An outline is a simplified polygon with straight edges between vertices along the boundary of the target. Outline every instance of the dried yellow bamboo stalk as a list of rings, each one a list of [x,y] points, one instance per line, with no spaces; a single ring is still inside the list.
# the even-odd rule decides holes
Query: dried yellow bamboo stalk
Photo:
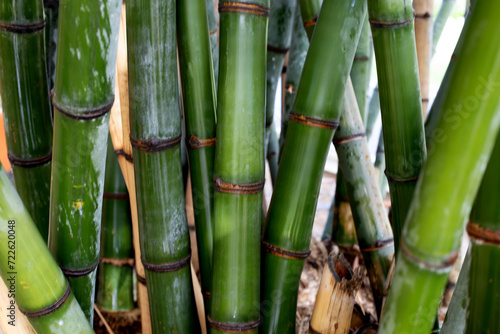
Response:
[[[13,320],[9,316],[11,311],[6,308],[10,306],[10,298],[8,298],[8,289],[3,280],[1,278],[0,280],[0,328],[2,333],[9,334],[36,334],[36,332],[33,328],[24,314],[20,312],[19,307],[18,309],[17,304],[18,303],[14,304],[15,308],[14,312],[15,318],[14,326],[8,323]]]
[[[324,269],[317,296],[310,324],[309,333],[332,334],[346,334],[349,332],[356,293],[360,287],[364,276],[364,267],[358,267],[353,271],[342,254],[328,257],[327,264]]]

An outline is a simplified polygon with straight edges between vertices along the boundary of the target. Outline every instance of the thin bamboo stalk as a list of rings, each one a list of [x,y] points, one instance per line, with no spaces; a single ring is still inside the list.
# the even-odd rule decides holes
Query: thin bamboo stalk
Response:
[[[433,22],[433,14],[434,0],[413,0],[413,6],[415,13],[415,36],[417,53],[421,95],[422,99],[422,107],[424,118],[426,117],[428,108],[429,96],[429,74],[430,62],[432,55]]]
[[[196,227],[196,236],[203,294],[205,307],[208,313],[211,293],[213,240],[213,185],[212,181],[214,168],[216,117],[216,92],[213,73],[209,34],[209,24],[206,14],[207,10],[205,0],[178,0],[177,5],[177,28],[180,69],[184,107],[185,123],[189,160],[194,215]]]
[[[90,322],[92,324],[96,276],[96,271],[99,261],[101,220],[105,167],[107,146],[109,114],[114,100],[115,65],[121,5],[120,0],[106,0],[99,3],[86,4],[79,1],[65,0],[60,3],[57,66],[57,74],[52,102],[54,107],[54,137],[52,177],[50,203],[50,217],[49,248],[67,277],[75,296]],[[81,25],[76,38],[74,27],[75,21]]]
[[[380,113],[380,106],[379,91],[378,84],[374,89],[371,96],[370,101],[368,105],[367,120],[364,124],[365,124],[367,139],[369,141],[371,137],[373,130],[373,128],[377,120]],[[382,136],[382,131],[381,134]]]
[[[46,20],[45,33],[45,46],[46,60],[47,72],[48,86],[50,90],[54,87],[55,79],[56,58],[57,46],[58,22],[59,0],[43,0],[44,4]]]
[[[340,255],[328,256],[327,263],[324,268],[311,319],[309,329],[309,333],[332,334],[345,334],[349,333],[351,322],[353,308],[356,295],[362,283],[364,275],[364,268],[359,266],[353,271],[349,264],[345,259],[341,252]]]
[[[213,267],[213,293],[209,321],[212,333],[238,331],[257,333],[260,322],[260,244],[264,179],[265,175],[264,135],[265,127],[265,98],[267,27],[269,12],[269,0],[259,0],[251,3],[243,2],[219,1],[220,25],[220,65],[217,116],[218,114],[214,182],[215,211]]]
[[[218,32],[216,19],[215,15],[215,11],[214,0],[206,0],[206,8],[208,20],[211,50],[213,66],[214,77],[215,83],[216,90],[218,86],[219,64],[219,57],[218,36]]]
[[[111,140],[109,138],[107,155],[104,190],[101,244],[101,255],[98,276],[98,287],[96,303],[99,308],[104,311],[131,311],[134,307],[132,283],[133,276],[132,241],[132,233],[130,213],[129,196]]]
[[[368,0],[369,14],[373,38],[377,69],[383,133],[385,146],[386,168],[385,172],[389,182],[393,216],[392,223],[396,252],[399,246],[399,238],[413,195],[418,176],[426,155],[422,109],[417,66],[417,58],[414,33],[413,12],[410,2],[399,0],[395,2],[390,0]]]
[[[269,140],[267,148],[267,152],[266,156],[269,165],[272,184],[274,185],[276,180],[278,168],[279,156],[279,141],[277,132],[276,128],[273,123],[273,125],[267,128],[269,135]]]
[[[44,19],[43,4],[41,0],[30,0],[0,5],[0,90],[8,151],[8,155],[12,168],[16,188],[25,205],[32,216],[37,218],[36,224],[44,239],[48,238],[51,157],[52,151],[52,131],[45,59],[44,36]]]
[[[292,37],[288,59],[286,78],[284,82],[285,93],[284,102],[284,111],[282,114],[282,120],[279,144],[280,144],[279,155],[281,158],[281,154],[285,140],[288,126],[289,115],[292,109],[295,99],[302,71],[309,46],[309,42],[308,37],[304,28],[300,10],[300,6],[296,6],[292,32]]]
[[[401,251],[398,255],[395,272],[380,328],[380,333],[415,333],[428,332],[431,328],[450,268],[456,258],[463,228],[488,159],[493,147],[500,123],[498,109],[500,105],[500,56],[495,48],[490,46],[500,44],[500,23],[495,15],[500,9],[500,3],[477,2],[464,29],[464,45],[468,45],[457,61],[443,104],[444,111],[435,129],[443,129],[444,140],[436,141],[430,149],[428,158],[417,185],[413,202],[401,239]],[[435,233],[436,226],[440,227],[441,233]]]
[[[436,17],[434,21],[432,39],[432,51],[431,55],[434,55],[436,51],[436,48],[447,21],[451,14],[453,10],[456,0],[444,0],[441,2],[441,6]]]
[[[349,79],[346,90],[344,101],[344,111],[340,118],[339,127],[334,136],[334,142],[339,158],[339,164],[345,178],[347,190],[351,207],[358,242],[368,274],[377,312],[379,317],[382,309],[383,292],[389,268],[394,254],[393,237],[391,228],[386,211],[373,164],[370,158],[369,150],[360,113],[357,105],[355,93],[352,85]]]
[[[497,137],[496,142],[480,185],[467,227],[467,231],[471,241],[470,250],[470,263],[465,333],[469,334],[480,333],[500,333],[500,320],[498,316],[500,312],[500,268],[498,264],[500,257],[500,208],[499,204],[500,194],[500,137]]]
[[[23,203],[3,168],[0,169],[0,218],[2,222],[0,230],[0,245],[2,257],[0,261],[0,274],[8,289],[9,293],[10,303],[7,307],[9,314],[2,313],[2,317],[10,316],[15,303],[28,319],[37,333],[93,333],[92,329],[69,287],[66,279],[48,250],[45,240],[41,236]],[[15,313],[10,319],[15,326],[17,322]]]
[[[310,41],[311,40],[317,21],[323,1],[324,0],[298,0],[301,8],[301,14],[304,28]]]
[[[340,115],[342,98],[347,78],[351,67],[366,11],[365,2],[356,0],[343,2],[333,1],[325,2],[318,20],[302,74],[293,110],[290,114],[290,120],[275,187],[263,235],[264,260],[262,282],[263,286],[262,311],[264,315],[262,333],[275,332],[279,327],[280,333],[293,333],[295,329],[295,320],[298,284],[305,258],[308,256],[314,215],[320,186],[327,155]],[[316,66],[320,62],[324,64],[336,64],[330,72],[320,66]]]
[[[196,319],[196,305],[191,281],[189,233],[186,218],[183,177],[182,173],[180,143],[181,139],[181,123],[178,100],[177,60],[176,47],[176,2],[167,0],[141,1],[127,1],[127,29],[130,124],[130,139],[133,150],[133,157],[142,262],[146,271],[146,279],[153,332],[195,332],[200,330],[199,323]]]

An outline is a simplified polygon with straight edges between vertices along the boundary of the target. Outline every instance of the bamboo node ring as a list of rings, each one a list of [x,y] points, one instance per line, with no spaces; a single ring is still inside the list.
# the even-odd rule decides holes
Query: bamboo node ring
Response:
[[[289,48],[281,48],[273,46],[269,44],[267,46],[267,50],[272,52],[282,54],[286,54],[289,50]]]
[[[97,267],[99,263],[99,259],[96,263],[91,266],[87,268],[79,269],[71,269],[60,266],[61,271],[66,275],[64,276],[77,277],[82,277],[88,275],[94,271]]]
[[[274,119],[272,117],[270,120],[266,120],[265,127],[268,128],[273,124]]]
[[[103,194],[103,198],[110,199],[121,200],[125,200],[129,199],[129,194],[127,193],[114,193],[104,192]]]
[[[62,307],[69,297],[71,293],[69,282],[66,281],[66,288],[63,294],[60,298],[50,305],[39,310],[35,311],[25,311],[20,308],[20,312],[24,314],[27,318],[31,319],[35,318],[39,318],[50,314],[53,313]]]
[[[387,170],[385,170],[384,173],[386,176],[389,182],[394,183],[405,183],[417,181],[419,177],[417,174],[417,176],[405,179],[400,179],[390,176]]]
[[[185,257],[177,261],[163,264],[154,264],[146,262],[144,259],[141,259],[145,269],[152,272],[169,272],[176,271],[183,268],[189,264],[191,256],[191,254],[189,254]]]
[[[371,59],[367,56],[357,56],[359,57],[354,57],[354,61],[368,61]]]
[[[245,184],[239,184],[227,183],[223,181],[219,176],[214,179],[214,190],[221,193],[240,194],[254,194],[262,192],[265,184],[265,180],[260,181],[255,183]]]
[[[286,259],[304,260],[308,257],[311,252],[311,250],[304,251],[300,252],[301,251],[295,251],[287,250],[272,244],[263,240],[262,241],[262,245],[264,249],[267,253],[270,253],[279,257],[288,258]]]
[[[25,23],[21,24],[15,23],[0,23],[0,30],[3,30],[9,32],[21,34],[27,34],[37,32],[42,30],[45,28],[46,22],[45,20],[35,23]]]
[[[74,108],[62,105],[57,103],[53,97],[52,102],[54,107],[57,111],[63,115],[73,119],[82,120],[90,120],[94,119],[99,118],[109,113],[114,103],[114,95],[110,102],[102,106],[96,107],[97,108],[83,110],[78,108]]]
[[[260,4],[254,3],[234,1],[223,1],[225,2],[220,2],[218,7],[219,13],[235,12],[239,13],[250,14],[261,16],[269,17],[270,11],[269,7]]]
[[[120,156],[120,155],[124,156],[127,161],[131,163],[133,163],[133,157],[130,155],[124,152],[124,150],[120,149],[119,150],[115,150],[115,155]]]
[[[309,126],[320,128],[333,130],[337,128],[340,122],[336,121],[324,120],[308,116],[298,114],[294,112],[290,112],[289,117],[289,121],[293,121]]]
[[[146,286],[146,278],[141,276],[137,273],[136,272],[136,277],[138,282],[145,286]]]
[[[312,19],[307,21],[303,23],[304,28],[308,28],[307,27],[316,25],[318,17],[318,15],[315,15]]]
[[[361,140],[364,138],[366,138],[366,134],[364,133],[356,133],[358,134],[354,134],[347,136],[343,137],[334,139],[333,141],[334,145],[339,145],[350,142],[355,141]]]
[[[203,292],[203,297],[207,299],[210,299],[211,297],[211,292],[207,291]]]
[[[410,19],[398,22],[384,22],[370,19],[369,21],[372,26],[380,28],[387,28],[400,27],[405,26],[411,23],[415,18],[415,13],[413,10],[413,14],[411,18]]]
[[[442,270],[451,268],[458,257],[460,251],[456,250],[451,252],[444,260],[437,264],[435,263],[430,263],[419,258],[410,252],[405,243],[403,239],[401,239],[400,248],[405,257],[415,264],[419,266],[427,269]]]
[[[189,139],[187,140],[186,141],[186,145],[191,149],[201,148],[203,147],[212,146],[216,144],[216,138],[202,139],[197,138],[195,135],[191,135]]]
[[[370,245],[364,248],[360,248],[360,251],[363,252],[370,252],[380,250],[388,247],[392,245],[393,245],[394,239],[392,238],[384,240],[378,240]]]
[[[108,258],[102,257],[100,260],[101,263],[105,264],[109,264],[116,267],[126,267],[124,266],[133,267],[134,265],[134,259],[130,258],[119,258],[121,259],[115,258]]]
[[[177,136],[172,138],[164,139],[158,139],[154,138],[143,140],[139,140],[134,138],[130,135],[130,141],[133,148],[138,150],[150,152],[158,152],[175,147],[180,143],[182,137],[182,133]]]
[[[483,227],[476,223],[469,221],[466,229],[468,234],[470,238],[481,243],[492,244],[490,245],[500,246],[500,230],[494,230]]]
[[[259,315],[259,319],[257,320],[245,323],[228,323],[216,321],[212,319],[207,314],[207,319],[209,323],[210,327],[216,330],[227,333],[244,333],[252,331],[256,329],[262,324],[262,319]]]
[[[21,159],[16,157],[9,153],[8,158],[10,162],[13,166],[28,168],[31,168],[41,166],[51,162],[52,158],[52,152],[50,152],[50,153],[44,156],[36,158],[30,159]]]
[[[209,35],[213,35],[217,34],[217,29],[215,29],[211,31],[210,30]]]

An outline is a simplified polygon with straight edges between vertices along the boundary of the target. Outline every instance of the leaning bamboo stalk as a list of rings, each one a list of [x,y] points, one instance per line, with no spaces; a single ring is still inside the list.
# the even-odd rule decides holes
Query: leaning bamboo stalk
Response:
[[[333,140],[339,157],[339,164],[344,175],[356,231],[357,240],[367,269],[378,317],[381,313],[384,287],[389,269],[394,254],[393,237],[391,227],[389,222],[373,164],[371,160],[364,127],[358,107],[353,87],[349,79],[347,86],[344,101],[344,111],[340,118],[340,123]]]
[[[389,182],[393,217],[392,224],[393,228],[396,252],[399,245],[399,238],[413,195],[418,176],[426,154],[421,99],[414,31],[412,3],[402,0],[395,1],[389,0],[368,0],[369,15],[372,31],[376,61],[379,86],[379,92],[382,120],[382,129],[385,143],[386,173]]]
[[[196,307],[191,279],[189,234],[186,216],[180,145],[182,132],[178,100],[177,62],[176,45],[176,3],[169,0],[141,1],[127,1],[127,39],[130,127],[130,141],[132,145],[141,253],[141,260],[145,269],[146,279],[153,332],[194,332],[199,330],[199,323],[196,318]]]
[[[431,329],[449,271],[457,256],[465,221],[468,215],[496,137],[500,123],[498,111],[500,104],[500,56],[496,49],[490,46],[500,44],[500,23],[496,15],[500,9],[500,3],[476,2],[464,28],[464,43],[467,47],[458,59],[443,102],[443,113],[435,129],[442,129],[444,139],[434,142],[419,180],[403,233],[394,276],[378,333],[427,332]],[[441,233],[435,233],[436,226],[440,227]]]
[[[10,301],[7,310],[17,304],[21,312],[26,316],[37,333],[94,333],[91,327],[70,289],[69,284],[48,249],[45,242],[3,168],[0,169],[0,218],[3,222],[0,227],[0,245],[2,257],[0,261],[0,274],[8,289]],[[14,314],[14,320],[14,326],[17,321]],[[6,318],[6,313],[1,315]]]
[[[500,282],[500,268],[498,264],[500,257],[500,209],[499,205],[500,193],[500,137],[497,137],[496,142],[480,185],[467,227],[467,232],[471,240],[470,251],[470,262],[468,291],[465,333],[469,334],[480,333],[500,333],[500,327]]]
[[[441,2],[441,6],[439,10],[433,25],[432,42],[432,50],[431,55],[435,54],[438,43],[447,21],[451,14],[453,10],[456,0],[444,0]]]
[[[433,19],[433,12],[434,0],[413,0],[413,4],[415,19],[415,37],[417,53],[421,95],[422,101],[422,107],[424,120],[427,114],[429,98],[429,70],[432,53]]]
[[[309,333],[332,334],[345,334],[349,333],[351,322],[353,308],[356,295],[362,283],[364,275],[364,267],[358,267],[353,271],[349,264],[345,259],[341,252],[340,255],[328,256],[327,263],[324,268],[311,319],[309,329]]]
[[[50,176],[52,152],[52,131],[45,59],[44,30],[45,26],[43,4],[41,0],[32,0],[28,1],[19,1],[18,5],[3,4],[0,8],[0,90],[9,160],[12,167],[16,188],[25,205],[33,217],[37,217],[36,223],[43,238],[47,241],[49,221]]]
[[[205,0],[178,0],[177,5],[177,30],[181,80],[185,120],[186,142],[188,150],[194,213],[200,270],[205,309],[209,313],[211,291],[213,242],[213,185],[212,181],[214,166],[216,121],[215,117],[216,107],[216,94],[210,49],[209,26],[206,13],[209,9],[213,11],[213,8],[206,8]]]
[[[213,289],[211,311],[208,319],[212,333],[244,331],[257,334],[260,321],[260,242],[262,219],[262,195],[265,173],[264,139],[265,121],[265,99],[267,26],[269,13],[269,0],[260,0],[252,3],[227,1],[219,1],[220,25],[220,65],[217,116],[217,137],[214,179],[214,195],[215,199],[214,216]]]
[[[115,64],[121,5],[120,0],[106,0],[99,3],[87,4],[85,12],[80,9],[83,5],[80,1],[65,0],[60,3],[57,66],[57,74],[52,102],[54,109],[54,139],[50,210],[49,248],[69,280],[72,290],[90,322],[92,323],[96,273],[96,269],[99,262],[101,220],[103,187],[107,145],[109,113],[114,100]],[[76,33],[73,28],[76,21],[82,26]]]
[[[340,115],[343,93],[358,41],[363,21],[366,14],[366,5],[364,1],[352,0],[344,2],[325,1],[316,26],[302,74],[293,110],[290,114],[288,129],[277,178],[263,235],[263,244],[264,252],[262,284],[263,332],[272,332],[279,328],[282,333],[290,333],[295,331],[295,320],[298,284],[304,261],[308,257],[314,216],[322,176],[326,159]],[[331,71],[325,71],[324,67],[317,66],[318,62],[335,65]]]

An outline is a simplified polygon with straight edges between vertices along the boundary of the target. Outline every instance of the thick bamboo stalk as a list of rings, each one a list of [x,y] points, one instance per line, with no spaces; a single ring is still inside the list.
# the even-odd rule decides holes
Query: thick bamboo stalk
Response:
[[[332,334],[345,334],[349,333],[354,303],[357,292],[361,286],[364,275],[364,267],[358,267],[353,271],[349,264],[345,259],[342,253],[339,255],[329,256],[327,262],[324,268],[311,319],[309,329],[309,333]]]
[[[101,245],[101,254],[98,277],[98,288],[96,302],[97,306],[103,311],[131,311],[134,307],[132,281],[133,276],[132,241],[132,230],[130,213],[129,196],[111,140],[109,138],[106,165],[104,190]]]
[[[215,85],[216,90],[218,85],[219,65],[219,56],[218,37],[218,33],[215,12],[214,0],[206,0],[206,8],[208,20],[208,26],[210,38],[211,51],[212,57]]]
[[[421,95],[422,99],[422,107],[424,118],[426,117],[428,108],[429,96],[429,74],[430,62],[432,55],[433,22],[433,12],[434,0],[413,0],[413,6],[415,13],[415,37],[417,53]]]
[[[0,169],[0,218],[2,222],[0,229],[0,245],[2,257],[0,261],[0,274],[9,292],[10,303],[7,307],[9,314],[2,313],[2,317],[11,316],[10,308],[17,304],[20,310],[26,316],[37,333],[93,333],[92,329],[69,287],[69,284],[50,253],[43,239],[28,212],[3,168]],[[12,318],[8,318],[16,325],[17,321],[15,313]]]
[[[357,240],[367,269],[377,312],[379,317],[382,309],[383,292],[389,268],[394,254],[393,237],[391,227],[389,222],[373,164],[371,160],[363,124],[357,104],[353,87],[349,80],[347,86],[344,101],[344,111],[340,118],[339,127],[334,136],[334,142],[339,158],[339,164],[345,178],[346,186],[356,229]]]
[[[214,180],[215,210],[213,270],[213,290],[211,312],[208,317],[212,333],[235,331],[244,331],[257,334],[260,321],[260,243],[264,178],[265,174],[264,163],[265,98],[267,27],[269,12],[269,0],[260,0],[252,3],[225,1],[219,1],[220,25],[220,65],[217,116],[217,137]]]
[[[431,56],[435,54],[437,45],[446,24],[453,10],[456,0],[444,0],[441,2],[441,6],[439,10],[433,25],[432,42],[432,49]]]
[[[176,49],[176,2],[167,0],[142,1],[127,1],[127,29],[130,124],[130,141],[132,146],[141,252],[141,259],[146,270],[146,279],[153,332],[199,332],[199,323],[196,318],[196,307],[191,280],[189,235],[186,217],[180,146],[181,136],[181,123],[178,100],[177,60]]]
[[[46,23],[45,30],[45,48],[46,58],[47,76],[49,90],[50,89],[54,88],[55,78],[56,58],[57,44],[58,26],[59,0],[44,0],[45,16]]]
[[[500,275],[500,269],[498,265],[500,258],[500,173],[500,137],[498,137],[487,166],[470,215],[470,220],[467,226],[467,231],[471,241],[470,250],[470,263],[465,333],[469,334],[480,333],[500,333]]]
[[[6,3],[0,6],[0,90],[8,152],[8,156],[12,167],[16,188],[29,212],[33,217],[37,217],[36,224],[45,241],[48,237],[49,215],[50,178],[52,151],[52,131],[45,59],[44,33],[43,29],[45,25],[44,17],[43,4],[41,0],[30,0]]]
[[[99,261],[102,202],[105,164],[107,145],[109,113],[114,99],[115,63],[121,4],[119,0],[109,0],[89,5],[83,11],[81,1],[71,1],[65,0],[60,3],[57,66],[58,67],[52,103],[54,107],[54,139],[50,210],[49,248],[70,282],[72,290],[90,322],[92,323],[96,273],[96,269]],[[77,21],[81,26],[79,38],[75,37],[74,25]]]
[[[207,10],[205,0],[177,0],[177,28],[180,68],[182,83],[182,93],[184,104],[185,126],[188,151],[194,214],[196,229],[196,237],[198,249],[198,256],[201,275],[202,289],[205,301],[205,308],[208,312],[211,293],[213,241],[213,185],[212,181],[214,166],[216,122],[215,118],[216,106],[215,88],[210,48],[209,25],[206,14]]]
[[[295,10],[291,42],[286,73],[286,79],[284,83],[285,94],[283,107],[282,120],[279,144],[279,158],[281,154],[285,140],[288,126],[289,115],[294,103],[299,83],[307,53],[309,45],[308,37],[304,28],[300,10],[300,6],[297,5]]]
[[[496,49],[490,46],[500,44],[500,23],[495,15],[500,9],[500,3],[477,2],[464,28],[464,45],[467,45],[457,62],[442,106],[444,111],[435,129],[442,129],[444,139],[434,142],[416,188],[413,203],[401,239],[401,251],[398,255],[395,272],[381,324],[379,333],[417,333],[426,332],[431,329],[449,271],[457,255],[463,228],[496,137],[500,121],[498,110],[500,103],[500,56]],[[435,233],[436,226],[440,227],[441,233]]]
[[[333,135],[340,117],[342,98],[347,78],[351,67],[366,11],[366,4],[362,1],[352,0],[344,2],[334,1],[325,2],[319,17],[302,74],[293,110],[290,114],[290,120],[275,187],[263,235],[264,260],[263,264],[264,274],[262,278],[263,285],[262,312],[264,316],[262,332],[266,333],[275,332],[278,328],[281,333],[293,333],[295,329],[295,319],[298,284],[305,258],[308,256],[313,222],[324,166]],[[332,64],[329,70],[317,65],[318,63]]]
[[[378,76],[382,124],[386,155],[386,174],[389,181],[393,216],[392,224],[396,251],[399,245],[399,238],[413,195],[418,176],[426,154],[422,110],[414,33],[413,14],[411,2],[400,0],[368,0],[369,14],[373,38]]]

